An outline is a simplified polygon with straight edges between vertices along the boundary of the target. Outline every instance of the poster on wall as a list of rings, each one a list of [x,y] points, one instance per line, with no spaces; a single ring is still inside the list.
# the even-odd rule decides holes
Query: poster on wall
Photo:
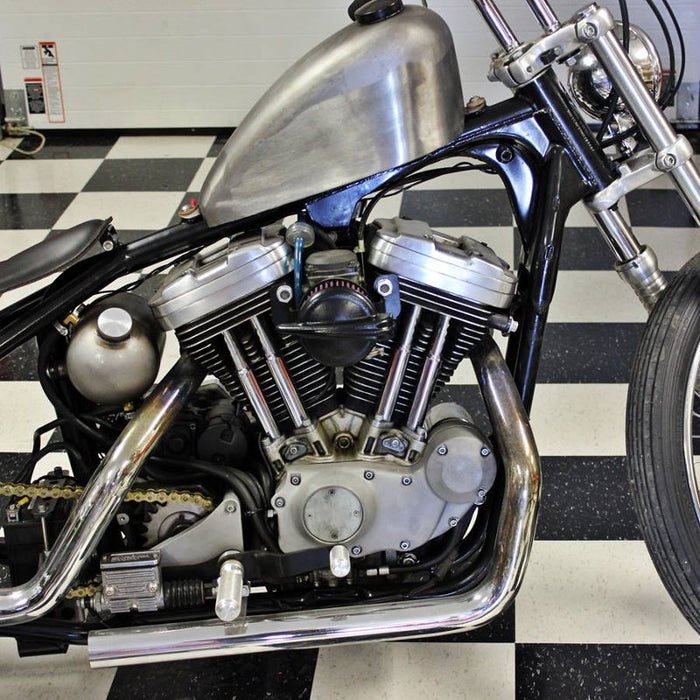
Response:
[[[65,114],[60,76],[57,46],[55,42],[38,42],[43,78],[44,90],[48,119],[49,123],[65,123]]]

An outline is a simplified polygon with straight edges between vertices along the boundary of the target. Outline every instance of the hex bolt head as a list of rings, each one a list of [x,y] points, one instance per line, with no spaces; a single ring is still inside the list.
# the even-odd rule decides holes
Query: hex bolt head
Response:
[[[374,473],[374,472],[370,470],[366,470],[364,473],[364,478],[369,481],[370,480],[374,479],[375,474]]]
[[[291,446],[290,446],[288,450],[288,454],[291,456],[296,456],[298,453],[299,449],[297,446],[293,445]]]
[[[236,512],[237,508],[236,503],[232,501],[227,501],[224,508],[225,512],[229,513],[233,513]]]
[[[383,279],[378,282],[377,289],[378,293],[382,296],[385,297],[391,294],[393,290],[393,285],[390,279]]]
[[[450,517],[448,521],[449,527],[454,527],[457,525],[458,521],[459,520],[455,517]]]
[[[400,549],[404,551],[408,550],[410,547],[410,543],[411,542],[403,540],[405,541],[401,541],[400,545]]]
[[[480,451],[480,453],[482,457],[486,457],[490,455],[491,451],[487,446],[483,446]]]
[[[281,508],[285,506],[285,499],[281,497],[279,497],[274,500],[274,504],[276,508]]]
[[[404,486],[408,486],[412,484],[412,477],[408,476],[404,476],[403,478],[402,476],[402,483]]]
[[[103,591],[104,595],[108,597],[114,595],[115,591],[114,587],[110,585],[106,586],[105,586]]]
[[[590,22],[588,22],[583,25],[582,30],[583,36],[588,39],[593,39],[597,37],[598,31],[596,25]]]
[[[362,552],[362,547],[358,545],[356,545],[352,547],[350,551],[353,556],[359,556]]]
[[[298,474],[294,474],[290,476],[290,483],[295,486],[299,485],[301,482],[301,476]]]
[[[665,168],[671,169],[676,165],[677,161],[676,157],[673,153],[669,153],[663,156],[662,163]]]
[[[156,593],[158,589],[158,584],[155,582],[150,582],[147,587],[149,592],[152,593]]]
[[[281,285],[276,291],[276,296],[278,300],[282,303],[287,303],[292,299],[293,293],[291,288],[287,285]]]
[[[443,456],[447,454],[448,454],[448,448],[444,445],[442,445],[437,448],[437,454]]]

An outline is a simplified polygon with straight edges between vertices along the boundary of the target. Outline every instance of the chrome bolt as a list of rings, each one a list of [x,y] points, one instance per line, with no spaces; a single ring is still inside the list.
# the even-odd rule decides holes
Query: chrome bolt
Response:
[[[109,239],[107,239],[102,242],[102,246],[103,250],[109,252],[113,250],[115,246],[113,241]]]
[[[291,445],[288,450],[288,454],[291,456],[296,456],[298,453],[299,449],[297,446]]]
[[[484,498],[486,494],[485,490],[483,489],[479,489],[477,492],[477,496],[480,498]]]
[[[290,476],[290,482],[291,484],[296,486],[300,484],[301,482],[301,476],[297,474],[294,474]]]
[[[375,475],[373,471],[369,470],[368,470],[364,472],[364,478],[367,480],[373,480]]]
[[[118,513],[116,517],[117,523],[122,526],[128,524],[130,519],[127,513]]]
[[[354,556],[359,556],[362,552],[362,547],[358,545],[356,545],[351,548],[351,554]]]
[[[275,499],[274,504],[276,508],[281,508],[285,506],[285,499],[281,497],[279,497]]]
[[[400,549],[404,551],[408,550],[410,547],[410,542],[408,541],[401,541],[400,545]]]
[[[412,478],[409,476],[406,476],[402,477],[402,483],[404,486],[408,486],[412,484]]]
[[[444,445],[442,445],[437,448],[437,454],[443,456],[447,454],[448,452],[448,448]]]
[[[669,153],[664,155],[662,159],[662,164],[664,168],[671,169],[675,167],[677,162],[676,155]]]
[[[378,281],[377,290],[380,295],[384,297],[388,296],[392,293],[393,289],[393,285],[391,281],[387,279],[383,279]]]
[[[287,303],[292,299],[293,293],[291,288],[287,285],[283,285],[277,288],[276,295],[277,299],[282,303]]]
[[[114,587],[110,585],[104,587],[104,595],[108,597],[114,595],[115,591]]]
[[[155,582],[150,582],[147,587],[147,590],[151,593],[156,593],[158,589],[158,584]]]
[[[233,501],[229,501],[225,503],[224,511],[228,513],[232,513],[236,512],[237,508],[236,503]]]
[[[592,22],[588,22],[583,25],[582,29],[582,33],[585,38],[590,39],[594,39],[598,34],[598,29],[595,24],[591,23]]]
[[[487,446],[483,446],[480,451],[480,453],[482,457],[486,457],[490,455],[491,451]]]
[[[457,525],[458,521],[459,520],[455,517],[451,517],[450,519],[449,517],[448,523],[450,527],[454,527]]]

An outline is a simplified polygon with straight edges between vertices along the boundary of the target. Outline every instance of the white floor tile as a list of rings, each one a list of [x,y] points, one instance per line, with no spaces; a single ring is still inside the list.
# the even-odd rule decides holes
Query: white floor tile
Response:
[[[91,670],[88,664],[86,647],[71,647],[66,655],[59,655],[18,658],[14,640],[2,638],[0,642],[0,672],[1,684],[0,697],[9,698],[30,697],[34,700],[104,700],[108,695],[115,673],[114,669]]]
[[[191,192],[197,192],[201,191],[204,182],[216,159],[214,158],[205,158],[198,169],[188,189]]]
[[[565,323],[579,322],[600,323],[642,323],[646,321],[647,315],[641,303],[628,285],[613,271],[561,271],[558,276],[557,285],[548,320],[552,322]]]
[[[107,159],[118,158],[202,158],[206,156],[215,140],[215,136],[193,135],[189,136],[124,136],[120,137],[107,155]]]
[[[654,569],[643,541],[584,541],[570,542],[536,541],[522,587],[516,599],[516,641],[523,643],[663,644],[700,644],[700,638],[680,614],[663,587]]]
[[[639,241],[652,247],[658,258],[660,268],[665,271],[678,270],[692,257],[700,251],[700,230],[696,228],[658,228],[636,227],[635,233]]]
[[[549,456],[579,455],[584,456],[613,456],[625,454],[625,417],[627,384],[541,384],[536,387],[531,417],[532,428],[540,455]]]
[[[431,698],[465,700],[470,698],[496,700],[514,698],[514,644],[426,643],[409,643],[382,643],[324,648],[320,650],[312,691],[312,700],[411,700]]]
[[[155,230],[167,227],[185,192],[83,192],[78,194],[56,223],[54,229],[65,229],[91,219],[113,216],[116,230]]]
[[[31,452],[32,444],[32,436],[37,427],[55,419],[55,411],[50,403],[43,393],[39,383],[30,381],[7,381],[1,383],[2,397],[0,404],[0,452]]]
[[[82,190],[102,162],[102,159],[63,159],[61,160],[11,160],[3,164],[0,170],[0,193],[45,193],[78,192]]]

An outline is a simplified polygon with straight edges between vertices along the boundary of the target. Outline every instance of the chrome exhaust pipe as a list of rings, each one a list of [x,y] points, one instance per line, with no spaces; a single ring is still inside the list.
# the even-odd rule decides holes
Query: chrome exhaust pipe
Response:
[[[204,374],[186,357],[182,357],[150,395],[113,445],[90,480],[44,562],[33,578],[18,586],[0,589],[0,625],[21,624],[37,618],[49,612],[65,595],[92,554],[131,486],[141,466],[159,440],[200,385]]]
[[[415,637],[470,630],[482,626],[504,611],[518,590],[528,559],[534,535],[540,490],[540,464],[528,419],[510,373],[495,343],[489,340],[473,353],[472,359],[494,431],[505,470],[506,481],[503,506],[499,518],[496,550],[487,577],[473,591],[444,598],[375,604],[243,618],[230,623],[215,620],[97,631],[89,635],[88,646],[90,662],[94,668],[288,649],[311,648],[331,644]]]

